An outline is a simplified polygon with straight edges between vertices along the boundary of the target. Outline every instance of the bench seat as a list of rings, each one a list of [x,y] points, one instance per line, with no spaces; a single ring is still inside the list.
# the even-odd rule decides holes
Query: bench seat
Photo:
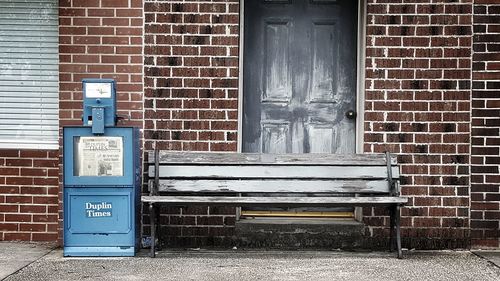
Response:
[[[196,204],[196,205],[225,206],[248,207],[264,206],[283,207],[352,207],[375,206],[387,206],[396,204],[403,205],[407,203],[407,197],[250,197],[206,196],[143,196],[142,201],[144,202],[167,203],[171,206],[180,206]]]
[[[363,154],[345,155],[323,154],[280,154],[234,153],[194,153],[162,151],[156,150],[148,155],[148,187],[150,192],[149,196],[142,196],[141,201],[149,205],[152,238],[151,257],[155,256],[155,239],[157,230],[159,205],[182,207],[193,205],[244,207],[298,208],[303,207],[385,207],[389,209],[390,219],[391,249],[396,245],[398,252],[398,258],[402,257],[400,234],[400,207],[406,204],[408,199],[400,196],[399,187],[400,174],[397,159],[389,154]]]

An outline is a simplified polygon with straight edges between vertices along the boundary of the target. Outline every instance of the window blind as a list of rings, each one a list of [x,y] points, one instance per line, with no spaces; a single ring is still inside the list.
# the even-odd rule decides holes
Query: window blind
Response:
[[[0,148],[41,148],[54,149],[58,148],[58,25],[58,5],[56,0],[0,0]]]

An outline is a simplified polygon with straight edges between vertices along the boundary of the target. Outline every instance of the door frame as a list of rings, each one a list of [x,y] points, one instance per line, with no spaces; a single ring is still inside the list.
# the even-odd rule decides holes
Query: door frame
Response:
[[[366,43],[365,37],[366,23],[366,0],[358,0],[358,11],[357,46],[357,53],[356,64],[357,68],[356,89],[356,108],[357,112],[355,136],[356,149],[356,153],[363,153],[364,131],[364,100],[365,88],[364,84],[365,78],[365,71]],[[242,133],[243,131],[243,101],[244,95],[243,82],[244,72],[243,74],[244,58],[244,18],[245,20],[244,6],[245,0],[240,0],[239,45],[239,50],[238,105],[238,115],[237,148],[238,153],[242,153],[243,139]]]

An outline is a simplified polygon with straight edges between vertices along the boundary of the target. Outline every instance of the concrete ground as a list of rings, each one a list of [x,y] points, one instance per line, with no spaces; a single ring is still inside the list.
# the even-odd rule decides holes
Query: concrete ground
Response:
[[[39,259],[45,255],[51,252],[54,246],[50,244],[42,244],[20,243],[0,242],[0,280],[4,280],[8,276],[29,265],[35,261]]]
[[[473,251],[473,253],[485,259],[486,259],[500,268],[500,250],[495,250],[497,251],[491,250],[476,250],[478,251]]]
[[[395,259],[394,254],[381,252],[367,253],[360,253],[325,251],[245,251],[238,250],[218,251],[163,251],[154,259],[147,257],[145,252],[141,252],[137,257],[129,258],[62,258],[62,250],[41,245],[10,243],[2,242],[0,246],[0,279],[9,281],[20,280],[184,280],[356,280],[500,280],[500,268],[492,262],[500,257],[500,252],[490,252],[486,255],[482,252],[477,255],[468,251],[436,251],[424,252],[416,251],[406,252],[403,260]]]

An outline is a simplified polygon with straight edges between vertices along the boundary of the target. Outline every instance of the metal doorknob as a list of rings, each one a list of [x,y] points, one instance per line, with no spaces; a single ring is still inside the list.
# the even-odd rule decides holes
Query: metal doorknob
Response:
[[[345,116],[349,119],[355,119],[357,115],[357,113],[355,111],[351,110],[350,110],[346,112]]]

